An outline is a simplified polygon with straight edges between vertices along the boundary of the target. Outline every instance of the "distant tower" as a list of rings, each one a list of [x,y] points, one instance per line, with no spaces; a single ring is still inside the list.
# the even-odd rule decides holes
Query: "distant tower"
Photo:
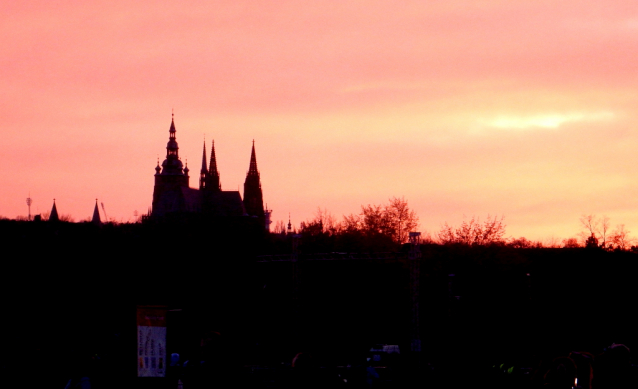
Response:
[[[28,206],[28,219],[30,222],[31,218],[31,213],[30,209],[32,204],[32,199],[30,198],[30,194],[29,192],[29,196],[26,200],[26,202]]]
[[[48,220],[52,222],[57,222],[59,221],[59,217],[55,201],[55,198],[53,201],[52,211],[51,209],[50,215]]]
[[[92,223],[97,225],[101,225],[101,220],[98,205],[98,199],[96,199],[96,201],[93,214],[92,221],[91,220]]]
[[[176,139],[176,131],[174,121],[172,117],[169,133],[169,139],[166,149],[167,149],[166,158],[163,162],[160,169],[159,162],[155,170],[155,183],[153,197],[152,214],[158,216],[162,216],[170,212],[183,210],[184,206],[181,195],[181,188],[189,188],[189,181],[188,170],[185,170],[181,161],[178,155],[178,145]]]
[[[248,173],[247,174],[244,186],[244,206],[248,215],[259,219],[262,224],[265,224],[265,216],[262,191],[260,181],[260,176],[257,167],[254,140],[253,141],[250,164]]]
[[[292,226],[290,216],[290,212],[289,215],[289,221],[287,225],[287,233],[288,235],[292,234]]]
[[[269,210],[266,203],[266,207],[264,211],[264,215],[265,219],[264,220],[265,228],[267,232],[270,232],[270,226],[272,223],[271,219],[272,211],[270,208]]]

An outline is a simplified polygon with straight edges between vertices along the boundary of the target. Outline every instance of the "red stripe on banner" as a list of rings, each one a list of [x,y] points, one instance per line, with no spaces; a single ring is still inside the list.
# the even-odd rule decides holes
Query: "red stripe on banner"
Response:
[[[137,325],[140,326],[162,327],[166,327],[166,321],[167,307],[137,307]]]

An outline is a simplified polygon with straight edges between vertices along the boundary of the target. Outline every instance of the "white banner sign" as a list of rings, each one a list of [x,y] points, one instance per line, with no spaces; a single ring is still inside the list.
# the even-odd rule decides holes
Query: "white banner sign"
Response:
[[[166,319],[167,309],[164,307],[146,307],[142,306],[137,308],[138,354],[138,377],[165,377],[166,373],[167,354],[166,349]]]

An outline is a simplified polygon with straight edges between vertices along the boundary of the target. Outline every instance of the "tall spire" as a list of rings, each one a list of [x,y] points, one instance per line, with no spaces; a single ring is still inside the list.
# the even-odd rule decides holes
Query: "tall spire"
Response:
[[[201,172],[203,173],[208,172],[206,164],[206,153],[205,142],[204,140],[203,149],[202,163]]]
[[[179,148],[176,139],[176,129],[174,121],[174,116],[173,114],[169,131],[169,140],[166,147],[167,152],[166,157],[162,164],[162,168],[161,175],[184,175],[184,171],[182,162],[179,158],[178,152]]]
[[[259,173],[257,166],[254,139],[253,141],[249,170],[246,177],[244,185],[244,206],[248,215],[258,218],[262,224],[265,223],[265,214],[263,201],[263,197],[260,180]]]
[[[214,141],[213,139],[212,144],[209,169],[208,170],[209,182],[207,185],[211,190],[216,191],[221,190],[220,175],[217,167],[215,149]]]
[[[206,186],[206,181],[208,173],[208,170],[206,166],[206,154],[205,141],[204,139],[203,152],[202,161],[202,165],[200,173],[200,190],[204,189]]]
[[[176,140],[176,130],[174,122],[174,114],[172,114],[172,118],[170,127],[169,132],[169,141],[167,144],[167,159],[173,157],[173,159],[178,159],[178,146]]]
[[[248,175],[254,175],[259,176],[259,171],[258,173],[256,158],[254,140],[253,141],[252,148],[251,157]]]
[[[209,171],[211,173],[218,173],[217,165],[216,162],[216,158],[215,149],[214,140],[212,140],[212,144],[210,160]]]

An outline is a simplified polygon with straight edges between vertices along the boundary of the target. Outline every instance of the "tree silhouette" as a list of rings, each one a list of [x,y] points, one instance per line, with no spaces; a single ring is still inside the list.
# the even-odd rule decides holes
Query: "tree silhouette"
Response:
[[[389,223],[393,237],[399,243],[406,243],[410,232],[415,231],[418,226],[418,217],[414,211],[409,209],[407,201],[403,197],[401,198],[393,197],[385,208],[386,217]]]
[[[611,245],[615,246],[615,248],[622,251],[629,250],[632,245],[636,242],[636,239],[629,236],[630,231],[626,229],[624,224],[618,224],[610,236]]]
[[[588,248],[597,248],[599,247],[598,242],[598,238],[593,234],[591,235],[586,239],[585,243],[585,247]]]
[[[453,227],[445,223],[442,227],[438,234],[438,238],[441,244],[460,244],[472,246],[483,246],[497,244],[504,244],[505,225],[502,218],[488,216],[485,221],[481,223],[479,219],[473,216],[469,221],[464,220],[459,227]]]
[[[578,239],[576,238],[569,238],[563,240],[562,245],[563,248],[578,248],[582,247],[579,243]]]
[[[587,215],[581,215],[580,222],[583,229],[584,230],[579,233],[586,247],[592,247],[595,241],[597,247],[606,248],[608,243],[610,224],[610,218],[604,215],[600,218],[592,214]]]
[[[367,237],[372,237],[381,235],[389,237],[397,243],[406,243],[410,232],[418,229],[418,217],[414,211],[409,208],[408,203],[404,198],[392,197],[387,205],[369,205],[361,207],[361,213],[357,215],[344,216],[344,220],[341,224],[341,229],[347,231],[362,231]]]

